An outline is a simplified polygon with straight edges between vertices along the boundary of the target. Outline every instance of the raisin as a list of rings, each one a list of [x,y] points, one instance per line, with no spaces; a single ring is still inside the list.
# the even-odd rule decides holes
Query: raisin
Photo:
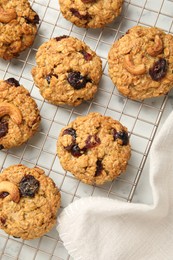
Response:
[[[149,69],[149,74],[154,81],[158,81],[162,79],[166,74],[167,70],[167,62],[164,58],[160,58],[159,60],[154,63],[153,67]]]
[[[71,150],[72,150],[74,145],[76,145],[76,139],[77,135],[76,134],[76,130],[72,128],[68,128],[64,130],[62,134],[63,135],[71,135],[72,137],[72,143],[69,145],[63,148],[65,149],[66,149],[66,150],[71,152]]]
[[[36,14],[34,17],[33,23],[35,24],[39,24],[39,20],[40,20],[39,16]]]
[[[20,86],[19,82],[15,79],[14,78],[10,78],[5,81],[7,82],[11,85],[15,86],[16,87]]]
[[[0,194],[0,198],[2,198],[2,199],[8,196],[10,194],[7,192],[1,192]]]
[[[73,145],[70,152],[71,152],[71,153],[74,157],[78,157],[82,155],[86,152],[86,149],[85,148],[81,149],[79,148],[78,144],[74,144],[76,145]]]
[[[70,8],[71,13],[75,16],[82,20],[89,20],[92,18],[87,12],[86,15],[81,15],[78,10],[74,8]]]
[[[59,41],[65,38],[69,38],[70,37],[66,35],[62,35],[64,36],[55,37],[56,41]]]
[[[50,74],[46,76],[46,81],[47,79],[48,84],[50,84],[51,76]]]
[[[58,80],[58,75],[52,73],[51,75],[51,73],[46,76],[46,79],[48,83],[49,85],[52,77],[52,76],[56,77]]]
[[[39,16],[37,14],[35,15],[33,20],[26,16],[24,18],[27,24],[39,24]]]
[[[84,50],[81,50],[80,52],[84,57],[85,60],[88,61],[92,60],[92,55],[88,53]]]
[[[0,122],[0,138],[4,136],[8,133],[8,123],[6,122]]]
[[[2,217],[0,217],[0,222],[1,220],[2,225],[5,225],[6,221],[6,219]]]
[[[85,148],[89,149],[94,147],[100,144],[101,142],[100,138],[95,134],[96,135],[89,135],[85,142],[86,143]],[[93,140],[93,141],[90,140],[94,139]]]
[[[73,150],[74,145],[76,145],[76,143],[73,139],[71,144],[64,147],[64,149],[70,152]]]
[[[3,145],[0,144],[0,150],[4,149]]]
[[[128,133],[124,131],[117,132],[114,128],[113,131],[113,135],[114,141],[117,139],[121,139],[123,143],[122,144],[122,145],[126,145],[130,142],[129,141]]]
[[[76,130],[72,128],[68,128],[64,130],[62,134],[63,135],[70,135],[75,138],[77,137],[76,132]]]
[[[69,83],[73,88],[74,86],[74,89],[78,89],[77,90],[85,87],[88,82],[91,82],[91,79],[87,78],[89,77],[83,76],[79,73],[81,72],[75,71],[71,71],[73,72],[69,72],[68,75],[67,79]]]
[[[71,135],[72,137],[72,143],[69,145],[63,148],[65,149],[70,152],[71,152],[71,153],[74,157],[78,157],[85,153],[87,151],[86,147],[85,147],[81,149],[76,142],[76,138],[77,136],[76,134],[76,130],[72,128],[68,128],[64,130],[62,134],[63,135]]]
[[[96,163],[96,168],[95,177],[97,177],[101,175],[103,169],[102,160],[98,159]]]
[[[22,196],[34,197],[39,188],[40,184],[38,180],[36,180],[34,176],[30,175],[25,175],[27,176],[24,176],[21,180],[19,184],[19,189]]]

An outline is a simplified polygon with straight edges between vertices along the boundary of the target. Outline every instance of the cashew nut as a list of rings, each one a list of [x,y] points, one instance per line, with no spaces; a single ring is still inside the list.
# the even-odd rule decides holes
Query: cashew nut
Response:
[[[20,195],[18,187],[13,183],[12,183],[8,181],[4,181],[0,182],[0,193],[3,192],[7,192],[9,193],[8,197],[10,194],[11,200],[12,200],[17,203],[18,203],[20,199]]]
[[[8,23],[9,22],[17,17],[17,15],[14,9],[7,9],[6,11],[0,7],[0,22],[4,23]]]
[[[8,103],[3,102],[1,103],[0,104],[0,118],[5,115],[9,115],[14,123],[19,124],[17,125],[21,124],[22,120],[22,115],[20,111],[15,105]]]
[[[154,57],[161,53],[162,53],[163,49],[163,44],[162,39],[158,36],[160,35],[156,35],[154,41],[154,45],[150,47],[147,49],[147,53],[151,56]]]
[[[140,75],[145,73],[146,71],[145,65],[143,64],[135,65],[132,60],[131,57],[131,55],[129,54],[125,56],[124,61],[124,66],[126,70],[132,74],[136,75]]]

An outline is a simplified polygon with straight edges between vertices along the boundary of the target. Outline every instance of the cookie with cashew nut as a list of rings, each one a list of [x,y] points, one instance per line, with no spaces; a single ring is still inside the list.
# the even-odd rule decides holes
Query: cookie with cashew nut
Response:
[[[43,170],[37,167],[29,168],[23,165],[12,165],[0,173],[0,228],[4,230],[8,234],[20,238],[28,240],[40,237],[51,230],[56,223],[57,213],[60,206],[61,197],[59,191],[54,182],[50,177],[46,176]]]
[[[99,28],[103,27],[107,24],[112,22],[115,18],[119,16],[121,12],[123,3],[123,0],[68,0],[70,1],[59,0],[60,8],[62,13],[65,18],[73,23],[77,26],[79,27],[92,28]]]
[[[1,34],[0,41],[0,57],[6,60],[9,60],[19,55],[19,53],[23,51],[32,45],[34,41],[37,31],[37,25],[39,22],[39,17],[35,11],[33,11],[28,0],[13,0],[15,1],[7,0],[1,0],[0,5],[0,36]]]
[[[160,96],[165,94],[171,90],[173,86],[173,35],[167,34],[162,30],[155,27],[150,27],[136,26],[128,30],[126,34],[114,43],[109,52],[108,58],[109,70],[109,74],[113,82],[119,91],[123,95],[135,100],[142,100],[148,98]]]
[[[34,134],[38,129],[41,119],[39,111],[36,103],[29,93],[27,89],[20,85],[18,81],[13,78],[10,78],[6,80],[0,80],[0,149],[8,149],[17,146],[21,145],[34,135]]]

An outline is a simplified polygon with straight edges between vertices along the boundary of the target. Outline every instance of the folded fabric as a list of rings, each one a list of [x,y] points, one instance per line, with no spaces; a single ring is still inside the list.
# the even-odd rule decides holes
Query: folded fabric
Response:
[[[167,260],[173,260],[173,111],[166,121],[153,143],[150,153],[150,169],[149,176],[152,189],[153,199],[153,204],[149,205],[123,202],[118,200],[114,200],[107,198],[93,197],[83,198],[76,201],[69,205],[61,214],[58,219],[58,224],[57,228],[60,236],[66,248],[71,256],[76,260]]]

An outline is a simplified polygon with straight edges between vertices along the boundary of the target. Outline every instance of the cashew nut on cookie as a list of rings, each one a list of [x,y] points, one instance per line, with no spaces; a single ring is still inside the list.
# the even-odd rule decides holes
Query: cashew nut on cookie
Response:
[[[157,35],[155,36],[154,45],[148,48],[147,51],[147,52],[150,56],[154,57],[160,54],[161,52],[162,54],[163,48],[163,44],[162,39],[158,36],[160,35]]]
[[[8,192],[10,196],[11,200],[17,203],[18,203],[20,199],[20,195],[18,187],[14,184],[8,181],[4,181],[0,182],[0,193],[3,192]]]
[[[5,115],[9,115],[13,122],[17,124],[17,125],[21,124],[22,120],[22,115],[19,109],[14,105],[9,103],[1,102],[0,105],[0,118],[4,116]]]
[[[145,73],[146,71],[145,65],[143,64],[136,65],[134,64],[130,54],[129,54],[125,56],[124,61],[124,66],[126,70],[132,74],[136,75],[140,75]]]

